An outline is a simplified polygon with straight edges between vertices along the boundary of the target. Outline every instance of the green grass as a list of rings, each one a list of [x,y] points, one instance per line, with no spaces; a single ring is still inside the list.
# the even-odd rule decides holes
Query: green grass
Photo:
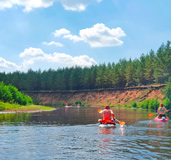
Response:
[[[30,105],[26,106],[23,106],[23,108],[30,109],[34,109],[45,110],[49,110],[49,111],[54,109],[55,108],[45,106],[37,105]]]
[[[24,106],[22,105],[15,104],[5,103],[0,101],[0,109],[1,111],[4,110],[2,111],[7,110],[19,110],[34,109],[43,111],[48,110],[49,111],[55,109],[51,107],[47,107],[39,105],[32,105],[34,104]]]

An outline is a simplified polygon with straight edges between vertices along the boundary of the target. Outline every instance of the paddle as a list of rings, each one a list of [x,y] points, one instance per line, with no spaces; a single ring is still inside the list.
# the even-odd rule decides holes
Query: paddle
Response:
[[[153,114],[149,114],[148,117],[151,117],[158,114],[159,113],[155,113]]]
[[[122,121],[120,121],[115,118],[116,121],[122,126],[126,123]],[[99,109],[98,112],[99,113],[103,110]]]
[[[125,123],[126,122],[120,121],[115,118],[116,122],[117,120],[118,122],[122,127]]]
[[[159,113],[155,113],[153,114],[149,114],[148,117],[151,117],[158,114]],[[170,111],[169,109],[168,112]]]
[[[101,109],[99,109],[98,112],[99,113],[103,110]]]

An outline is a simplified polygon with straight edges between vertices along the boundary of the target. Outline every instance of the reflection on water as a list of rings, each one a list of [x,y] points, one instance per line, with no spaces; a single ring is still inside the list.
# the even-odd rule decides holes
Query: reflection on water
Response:
[[[12,124],[13,125],[17,125],[24,122],[25,124],[29,123],[30,117],[31,114],[29,113],[21,114],[17,114],[11,113],[13,114],[0,114],[0,124],[11,125]]]
[[[99,134],[106,134],[104,135],[113,134],[114,133],[114,129],[112,128],[99,128]]]
[[[99,130],[98,134],[102,134],[106,135],[115,134],[122,136],[124,135],[125,128],[123,127],[118,126],[118,129],[112,128],[99,128]]]
[[[23,114],[6,114],[0,115],[0,159],[18,159],[16,160],[25,159],[67,159],[98,159],[102,160],[111,159],[171,159],[171,141],[170,137],[171,133],[171,123],[163,123],[148,119],[148,112],[146,111],[125,109],[121,108],[113,110],[117,119],[127,122],[125,126],[121,127],[117,124],[116,128],[99,128],[97,121],[99,117],[98,108],[94,107],[84,108],[73,108],[57,108],[57,110],[50,112],[45,112],[30,114],[31,113]]]
[[[54,111],[48,112],[32,113],[28,113],[20,114],[22,113],[16,114],[0,114],[0,124],[6,124],[18,125],[22,123],[24,125],[38,125],[36,124],[45,125],[69,125],[96,124],[98,119],[100,118],[100,116],[98,112],[97,112],[99,108],[95,107],[79,107],[81,108],[76,107],[73,107],[69,108],[58,108]],[[143,112],[140,110],[136,110],[120,108],[113,108],[114,113],[116,118],[121,121],[125,121],[127,126],[137,121],[144,120],[148,119],[148,113],[147,111]]]

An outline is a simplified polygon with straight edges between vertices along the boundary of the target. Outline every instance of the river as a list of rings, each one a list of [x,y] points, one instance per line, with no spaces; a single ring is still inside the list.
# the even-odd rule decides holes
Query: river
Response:
[[[148,115],[148,111],[119,108],[113,108],[116,118],[127,123],[122,128],[118,123],[116,128],[104,129],[106,128],[99,128],[97,121],[100,117],[98,111],[99,107],[79,107],[81,108],[72,107],[70,108],[57,108],[56,110],[49,112],[15,114],[0,114],[0,159],[3,160],[21,160],[25,159],[32,160],[51,160],[55,159],[68,160],[89,160],[109,160],[113,159],[124,160],[133,159],[137,160],[141,159],[162,160],[171,159],[171,123],[167,122],[156,122],[152,119],[156,116],[149,118]],[[171,118],[171,114],[167,114],[169,118]]]

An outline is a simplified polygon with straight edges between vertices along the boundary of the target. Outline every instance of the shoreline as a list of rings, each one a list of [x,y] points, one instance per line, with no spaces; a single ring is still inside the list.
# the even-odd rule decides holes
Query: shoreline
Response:
[[[57,109],[55,108],[51,109],[53,110],[49,110],[35,109],[17,109],[13,110],[15,109],[7,110],[0,111],[0,114],[16,114],[29,113],[35,113],[42,112],[53,111]]]

